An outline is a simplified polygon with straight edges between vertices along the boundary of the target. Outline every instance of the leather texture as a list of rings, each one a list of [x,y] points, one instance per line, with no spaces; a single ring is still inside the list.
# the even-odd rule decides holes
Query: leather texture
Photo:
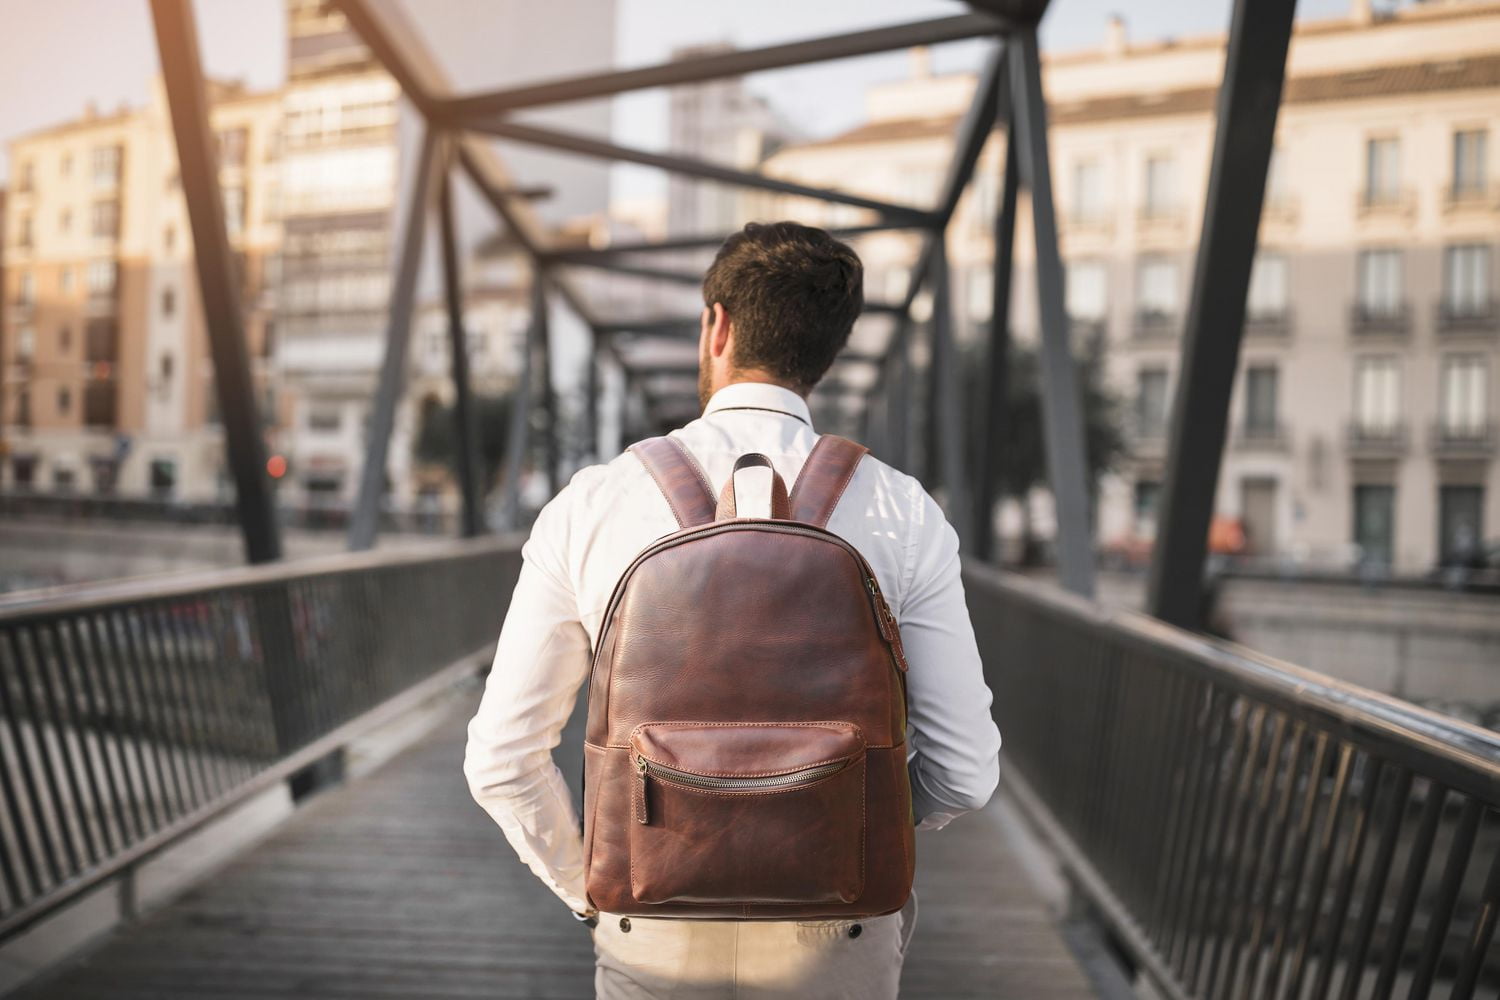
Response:
[[[715,520],[726,520],[736,517],[737,501],[735,474],[744,468],[759,466],[770,470],[771,478],[770,515],[772,519],[786,520],[791,518],[789,499],[784,481],[767,456],[759,453],[748,453],[737,459],[721,493],[717,505]]]
[[[665,493],[683,528],[649,545],[622,575],[606,610],[590,681],[584,810],[586,883],[591,904],[610,913],[713,919],[839,919],[895,912],[909,896],[914,868],[913,820],[904,741],[906,722],[904,663],[894,622],[868,565],[855,547],[822,527],[866,450],[826,434],[809,457],[787,501],[796,520],[747,518],[696,521],[713,494],[696,477],[690,457],[644,442],[634,448]],[[798,771],[837,763],[811,779]],[[798,523],[800,511],[820,523]],[[762,781],[790,775],[786,784]]]
[[[630,451],[638,457],[663,493],[680,527],[685,528],[705,523],[715,518],[716,504],[714,491],[700,465],[677,441],[667,435],[643,440],[631,446]]]

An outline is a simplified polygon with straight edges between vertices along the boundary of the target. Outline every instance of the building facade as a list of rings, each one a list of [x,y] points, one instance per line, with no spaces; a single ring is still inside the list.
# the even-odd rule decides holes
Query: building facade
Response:
[[[1299,23],[1291,48],[1217,503],[1219,515],[1239,521],[1249,555],[1332,568],[1364,562],[1413,573],[1459,558],[1500,533],[1500,480],[1495,415],[1500,349],[1496,256],[1500,253],[1500,187],[1493,151],[1500,128],[1500,3],[1448,0],[1379,15],[1358,1],[1346,19]],[[1103,337],[1108,381],[1127,411],[1131,455],[1102,483],[1097,528],[1102,544],[1131,550],[1153,537],[1184,320],[1213,144],[1216,89],[1223,67],[1223,36],[1134,45],[1116,21],[1102,49],[1044,58],[1044,85],[1050,110],[1053,180],[1075,342]],[[918,75],[871,92],[869,123],[842,136],[781,151],[768,162],[773,173],[923,204],[935,196],[974,77]],[[989,317],[993,216],[1002,142],[990,143],[949,235],[959,335],[971,339]],[[902,292],[912,241],[897,234],[869,242],[870,296]],[[1028,217],[1022,196],[1012,323],[1022,339],[1036,335]],[[823,212],[828,223],[859,221],[848,212]]]
[[[15,177],[4,233],[6,335],[0,357],[5,382],[0,427],[5,457],[0,479],[8,489],[148,494],[165,499],[223,499],[229,494],[212,368],[192,264],[192,237],[177,171],[175,145],[163,89],[158,79],[146,107],[104,115],[90,109],[80,119],[16,140],[9,146]],[[278,405],[268,360],[273,342],[272,293],[280,232],[274,209],[278,150],[279,96],[210,83],[211,124],[217,135],[227,227],[239,263],[253,372],[271,444]]]

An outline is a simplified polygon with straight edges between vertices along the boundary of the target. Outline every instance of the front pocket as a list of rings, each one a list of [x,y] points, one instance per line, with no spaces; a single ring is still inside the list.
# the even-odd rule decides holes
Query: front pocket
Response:
[[[863,892],[865,832],[865,743],[857,726],[843,722],[781,723],[714,723],[668,722],[642,724],[632,734],[631,751],[635,774],[630,841],[632,894],[643,903],[851,903]]]

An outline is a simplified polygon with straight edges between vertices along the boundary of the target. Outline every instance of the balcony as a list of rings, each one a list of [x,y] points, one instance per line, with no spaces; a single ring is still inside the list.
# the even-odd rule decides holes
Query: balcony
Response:
[[[1399,421],[1379,423],[1355,420],[1349,423],[1347,431],[1347,449],[1352,458],[1395,458],[1405,454],[1407,447],[1407,432],[1405,424]]]
[[[1064,233],[1068,236],[1089,237],[1111,237],[1114,232],[1114,221],[1111,213],[1101,208],[1091,207],[1070,210],[1064,214]]]
[[[1490,422],[1472,422],[1460,424],[1439,421],[1434,423],[1431,434],[1431,446],[1433,454],[1440,458],[1487,458],[1495,452],[1497,439],[1495,424]]]
[[[1410,189],[1382,190],[1367,189],[1357,194],[1356,207],[1356,216],[1362,220],[1386,218],[1397,219],[1409,218],[1415,215],[1417,200],[1415,194]]]
[[[1285,194],[1272,194],[1268,192],[1263,203],[1261,219],[1263,223],[1269,223],[1285,225],[1294,225],[1300,217],[1300,205],[1297,199]]]
[[[1500,305],[1492,298],[1481,302],[1461,303],[1439,302],[1435,310],[1435,326],[1440,333],[1446,335],[1463,335],[1468,334],[1493,335],[1500,327]]]
[[[94,379],[87,382],[84,389],[84,423],[86,427],[97,429],[109,429],[116,427],[118,412],[118,396],[115,382],[110,379]]]
[[[1357,303],[1350,308],[1350,330],[1353,335],[1363,337],[1387,337],[1404,338],[1409,336],[1411,328],[1411,304],[1404,302],[1388,305],[1376,305],[1368,303]]]
[[[1159,458],[1165,456],[1167,449],[1168,426],[1165,419],[1148,421],[1137,418],[1130,427],[1129,440],[1129,449],[1132,456],[1138,458]]]
[[[1142,342],[1164,342],[1173,340],[1179,332],[1180,320],[1178,313],[1143,308],[1135,313],[1132,335],[1134,340]]]
[[[1292,333],[1292,319],[1290,310],[1284,308],[1274,312],[1253,312],[1247,311],[1244,323],[1244,337],[1249,338],[1271,340],[1289,340]]]
[[[1290,450],[1290,437],[1284,424],[1274,421],[1246,421],[1236,428],[1232,440],[1235,449],[1248,452],[1285,452]]]
[[[1457,186],[1449,185],[1444,188],[1442,207],[1444,214],[1462,214],[1500,212],[1500,186],[1489,183],[1484,184]]]

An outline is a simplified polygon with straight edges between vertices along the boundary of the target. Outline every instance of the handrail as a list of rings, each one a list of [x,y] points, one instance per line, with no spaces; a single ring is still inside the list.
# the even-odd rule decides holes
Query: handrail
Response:
[[[964,565],[968,597],[1005,745],[1006,776],[1014,795],[1052,845],[1079,894],[1137,968],[1167,997],[1388,997],[1399,979],[1415,998],[1444,983],[1454,999],[1500,988],[1500,955],[1491,948],[1500,901],[1500,735],[1241,647],[1188,633],[1131,611],[1108,609],[1044,585],[973,563]]]
[[[57,588],[0,599],[0,941],[7,940],[109,878],[121,875],[242,801],[403,710],[431,690],[478,666],[492,649],[520,566],[519,539],[510,537],[336,555],[311,560]]]

